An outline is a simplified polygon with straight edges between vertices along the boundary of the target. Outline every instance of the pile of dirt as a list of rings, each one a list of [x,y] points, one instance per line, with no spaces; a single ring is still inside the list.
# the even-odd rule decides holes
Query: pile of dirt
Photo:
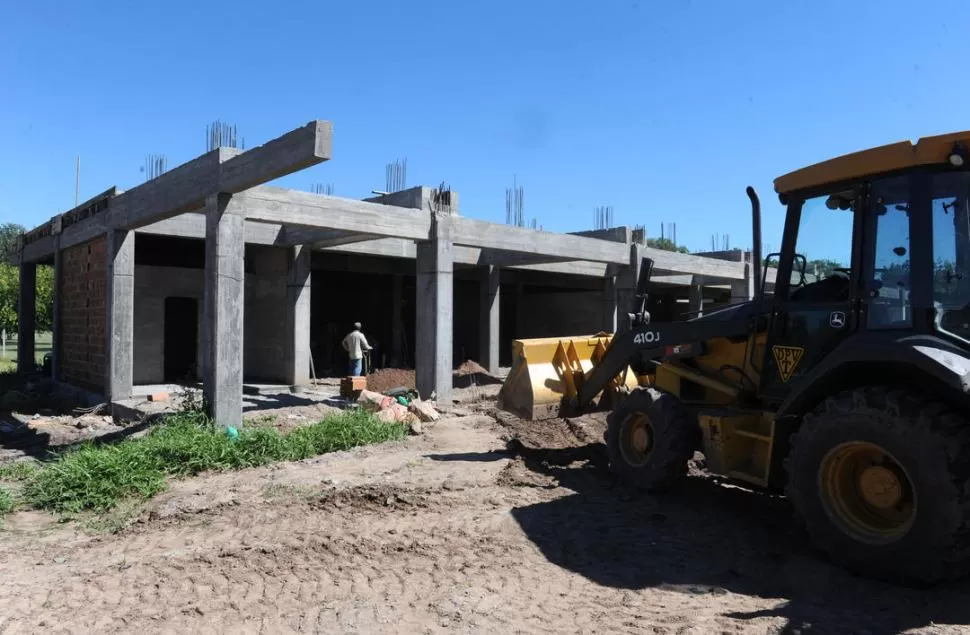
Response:
[[[367,389],[376,392],[381,393],[401,387],[412,389],[416,388],[415,370],[388,368],[375,371],[367,376]]]
[[[454,374],[459,377],[462,376],[482,374],[483,375],[488,374],[489,371],[473,360],[466,360],[456,369]]]
[[[333,488],[325,491],[317,498],[310,503],[318,507],[344,511],[350,511],[351,509],[377,511],[405,510],[418,507],[425,508],[431,506],[434,501],[434,493],[427,488],[407,487],[398,487],[382,484],[367,484],[344,489]]]
[[[507,438],[516,440],[527,448],[538,449],[556,449],[581,447],[594,443],[602,443],[602,433],[605,429],[605,414],[597,413],[574,419],[563,419],[557,418],[538,421],[527,421],[503,410],[495,409],[490,413],[505,430]]]

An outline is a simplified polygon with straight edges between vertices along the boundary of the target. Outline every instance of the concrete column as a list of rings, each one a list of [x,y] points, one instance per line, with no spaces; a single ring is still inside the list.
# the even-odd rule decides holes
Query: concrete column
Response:
[[[405,362],[403,352],[403,337],[404,329],[402,313],[403,305],[403,277],[395,273],[392,277],[391,343],[390,356],[390,366],[395,367],[403,367]]]
[[[482,273],[480,284],[480,309],[479,354],[480,358],[479,363],[491,373],[496,373],[499,367],[500,325],[500,269],[494,266],[488,266],[481,269]]]
[[[62,263],[62,257],[60,247],[60,236],[55,234],[54,239],[53,295],[52,320],[51,374],[51,379],[59,380],[61,349],[60,335],[61,331],[61,307],[62,293],[61,289]]]
[[[17,368],[19,373],[31,373],[36,370],[35,351],[36,283],[36,264],[23,262],[20,266],[18,310],[18,325]]]
[[[698,317],[703,315],[703,279],[699,276],[693,276],[691,282],[688,292],[688,307],[689,317]]]
[[[433,391],[439,403],[450,403],[453,381],[453,250],[450,220],[447,216],[435,215],[433,223],[431,241],[417,243],[416,272],[416,333],[415,352],[417,389],[422,398],[428,398]]]
[[[744,279],[740,281],[734,281],[731,285],[731,304],[746,302],[754,298],[755,292],[751,256],[750,252],[743,255],[744,269]]]
[[[614,333],[617,331],[618,307],[618,298],[616,280],[615,276],[610,276],[603,279],[603,315],[601,329],[609,333]]]
[[[310,383],[310,311],[311,289],[311,248],[307,246],[296,246],[289,249],[286,296],[286,321],[285,326],[288,343],[286,351],[290,356],[286,363],[286,381],[294,386]]]
[[[241,204],[226,193],[207,197],[205,210],[206,225],[204,311],[205,362],[204,371],[204,395],[210,415],[219,427],[242,426],[244,303],[245,216]]]
[[[615,289],[617,300],[617,324],[616,333],[622,333],[630,330],[629,312],[632,308],[642,264],[644,249],[643,245],[634,243],[630,245],[630,264],[620,268],[616,276]]]
[[[132,395],[133,375],[133,332],[135,241],[135,233],[131,231],[110,231],[106,234],[107,242],[107,318],[106,331],[107,335],[106,358],[107,375],[105,383],[106,396],[111,400],[127,399]]]

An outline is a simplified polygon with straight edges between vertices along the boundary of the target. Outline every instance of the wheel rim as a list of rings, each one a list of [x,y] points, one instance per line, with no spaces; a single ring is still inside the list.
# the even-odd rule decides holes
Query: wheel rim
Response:
[[[886,544],[900,539],[909,531],[916,517],[916,494],[909,475],[892,455],[877,445],[866,442],[848,442],[835,447],[823,459],[819,473],[821,499],[828,514],[843,532],[860,541],[870,544]]]
[[[647,463],[653,446],[653,434],[652,425],[648,416],[643,413],[636,413],[629,416],[624,422],[622,429],[620,449],[625,462],[632,466],[641,467]]]

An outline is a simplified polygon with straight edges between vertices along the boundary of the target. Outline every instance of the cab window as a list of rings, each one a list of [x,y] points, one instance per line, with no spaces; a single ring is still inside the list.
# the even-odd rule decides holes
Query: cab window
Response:
[[[806,199],[802,205],[796,242],[789,297],[792,302],[833,302],[849,300],[849,272],[852,251],[854,191],[850,191]]]
[[[966,341],[970,341],[970,206],[970,175],[962,171],[935,175],[933,183],[932,218],[933,250],[933,297],[936,325],[939,330]]]
[[[910,219],[909,178],[904,176],[876,182],[872,184],[867,222],[873,229],[873,245],[868,254],[866,289],[868,299],[867,328],[906,328],[912,325],[910,305],[911,278],[910,271]]]

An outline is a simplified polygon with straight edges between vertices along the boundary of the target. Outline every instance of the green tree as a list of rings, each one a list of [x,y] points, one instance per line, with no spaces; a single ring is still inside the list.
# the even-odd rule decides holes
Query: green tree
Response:
[[[0,263],[0,329],[6,329],[8,333],[17,332],[19,323],[18,317],[19,297],[19,268],[6,263]],[[35,331],[51,331],[53,327],[53,305],[54,275],[53,268],[49,266],[37,266],[36,293]]]
[[[13,223],[0,224],[0,263],[7,264],[11,262],[11,258],[15,252],[17,238],[25,232],[25,228],[19,224]]]
[[[671,240],[667,238],[647,238],[647,246],[652,248],[683,253],[689,253],[688,247],[678,246]]]

